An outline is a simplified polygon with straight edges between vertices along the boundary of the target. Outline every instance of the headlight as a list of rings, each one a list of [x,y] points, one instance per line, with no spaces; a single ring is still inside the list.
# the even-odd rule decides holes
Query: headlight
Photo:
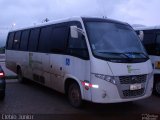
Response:
[[[116,84],[115,78],[112,76],[105,75],[101,74],[95,74],[95,78],[96,77],[100,79],[104,80],[113,84]]]

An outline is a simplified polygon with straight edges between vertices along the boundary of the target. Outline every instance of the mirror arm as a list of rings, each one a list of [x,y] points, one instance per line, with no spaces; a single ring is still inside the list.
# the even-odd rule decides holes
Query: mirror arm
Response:
[[[77,31],[84,35],[85,35],[84,31],[82,29],[78,28],[77,27]]]

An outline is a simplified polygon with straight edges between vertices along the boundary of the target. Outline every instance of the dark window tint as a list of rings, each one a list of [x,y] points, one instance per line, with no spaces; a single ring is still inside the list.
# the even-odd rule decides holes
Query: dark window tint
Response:
[[[144,36],[143,43],[149,55],[150,54],[154,54],[155,52],[155,41],[156,35],[154,31],[144,31]]]
[[[86,49],[87,48],[86,45],[85,39],[84,35],[83,35],[80,33],[78,33],[78,38],[77,39],[73,38],[70,38],[69,42],[69,46],[67,46],[71,49]]]
[[[20,50],[26,51],[27,49],[28,42],[29,34],[29,30],[26,30],[22,32],[21,41],[20,46]]]
[[[85,59],[89,59],[89,56],[87,47],[85,37],[82,33],[79,32],[78,34],[78,38],[71,38],[71,35],[69,38],[68,46],[68,50],[69,54],[77,57]],[[79,28],[80,28],[82,27],[78,24],[77,26],[77,24],[75,25]]]
[[[13,40],[14,36],[14,32],[11,33],[10,32],[8,38],[7,43],[7,47],[5,48],[9,49],[12,49]]]
[[[57,28],[53,28],[53,30],[51,40],[50,48],[50,52],[61,52],[65,50],[66,46],[67,38],[68,40],[69,28],[67,27],[55,27]]]
[[[70,37],[68,47],[68,51],[71,55],[76,56],[82,58],[88,59],[89,57],[86,43],[85,38],[80,32],[78,35],[78,39],[75,39]]]
[[[159,52],[160,48],[160,34],[157,34],[156,41],[156,50],[158,50]]]
[[[39,37],[40,29],[38,28],[34,29],[32,29],[30,35],[28,46],[28,50],[31,51],[35,52],[36,50],[37,52],[38,39]]]
[[[15,36],[13,42],[13,48],[14,50],[18,50],[19,48],[21,35],[21,31],[19,31],[15,33]]]
[[[50,26],[46,27],[45,27],[41,29],[41,34],[39,40],[38,51],[41,52],[49,52],[50,46],[53,46],[51,45],[51,41],[50,37],[51,39],[52,27]]]
[[[144,31],[144,44],[154,44],[156,35],[154,34],[156,33],[152,32]]]

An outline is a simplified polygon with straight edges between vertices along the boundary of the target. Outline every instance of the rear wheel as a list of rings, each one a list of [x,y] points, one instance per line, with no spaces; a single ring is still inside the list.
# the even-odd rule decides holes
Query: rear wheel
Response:
[[[23,83],[24,83],[24,80],[21,69],[19,68],[17,71],[18,82]]]
[[[75,83],[71,83],[69,86],[68,93],[68,99],[71,105],[74,107],[78,108],[82,106],[82,99],[79,85],[78,84],[74,82]]]

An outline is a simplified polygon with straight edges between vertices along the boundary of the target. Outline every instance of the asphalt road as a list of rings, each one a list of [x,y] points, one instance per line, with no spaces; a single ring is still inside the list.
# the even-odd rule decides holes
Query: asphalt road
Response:
[[[88,118],[87,120],[90,118],[96,118],[98,119],[103,117],[111,119],[130,119],[140,119],[142,120],[142,115],[145,114],[150,115],[150,117],[154,116],[155,118],[156,114],[158,118],[154,119],[156,120],[160,119],[160,97],[152,96],[146,99],[135,101],[133,103],[129,103],[107,104],[97,104],[89,103],[87,102],[84,107],[80,109],[76,109],[71,106],[70,105],[64,95],[55,91],[37,84],[32,82],[29,82],[25,84],[21,84],[16,81],[18,80],[7,80],[6,92],[6,96],[4,101],[0,101],[0,112],[2,115],[7,114],[32,114],[36,115],[41,118],[49,116],[49,118],[52,118],[56,116],[56,118],[60,118],[64,119],[72,117],[77,119],[82,117],[84,120],[84,118]]]

